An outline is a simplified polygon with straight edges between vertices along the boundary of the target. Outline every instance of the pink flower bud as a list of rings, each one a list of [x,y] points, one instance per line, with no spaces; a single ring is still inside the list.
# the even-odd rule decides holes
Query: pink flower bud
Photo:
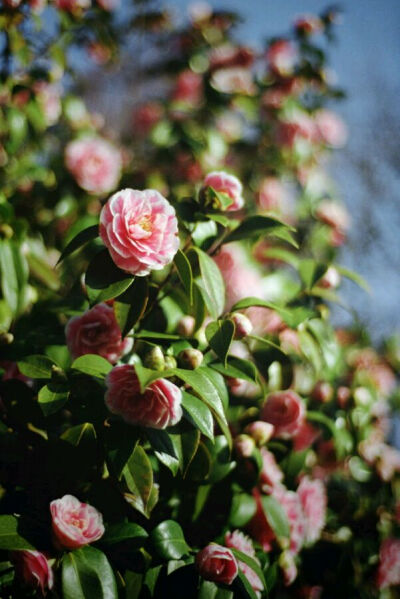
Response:
[[[272,436],[274,431],[274,426],[268,422],[260,421],[255,421],[246,426],[245,432],[253,438],[258,447],[266,444]]]
[[[234,443],[234,448],[236,453],[238,457],[243,458],[250,458],[255,448],[255,443],[253,439],[249,436],[245,434],[241,434],[235,438]]]
[[[228,585],[232,584],[238,573],[238,564],[232,552],[227,548],[217,544],[212,543],[200,551],[196,556],[195,563],[201,577],[207,580]]]
[[[191,348],[183,350],[179,353],[178,358],[178,362],[181,367],[193,370],[197,368],[202,364],[203,360],[203,353],[197,349]]]
[[[184,315],[179,321],[177,327],[177,331],[179,335],[186,337],[190,337],[193,335],[195,327],[195,321],[194,317],[189,315]]]
[[[106,378],[107,391],[105,397],[105,401],[108,408],[112,413],[120,415],[126,422],[152,428],[161,429],[177,424],[183,415],[181,406],[182,394],[180,388],[166,379],[160,379],[149,385],[141,394],[139,380],[132,365],[121,365],[113,368]]]
[[[21,580],[26,586],[40,590],[43,596],[46,594],[47,589],[53,589],[54,577],[52,569],[49,564],[45,555],[39,551],[27,550],[23,551],[14,551],[11,555],[11,560],[14,564],[17,578]]]
[[[96,541],[102,537],[104,533],[104,529],[102,515],[92,506],[88,504],[80,502],[77,498],[71,495],[66,495],[59,499],[55,500],[50,503],[50,509],[52,520],[52,529],[56,544],[63,548],[73,550]]]
[[[295,392],[289,390],[272,393],[268,396],[261,410],[260,418],[263,420],[270,423],[275,427],[274,432],[274,437],[285,439],[289,439],[297,433],[304,420],[305,414],[305,407],[303,401]]]
[[[164,197],[156,190],[149,190],[141,191],[130,189],[125,189],[114,194],[102,209],[100,217],[100,236],[107,247],[115,264],[124,271],[140,276],[148,275],[152,270],[160,270],[172,261],[179,247],[178,225],[174,209]]]
[[[333,397],[333,389],[331,384],[325,381],[320,381],[316,383],[316,384],[312,392],[312,397],[316,400],[325,403],[330,402]]]
[[[253,327],[252,323],[249,318],[245,315],[239,312],[234,312],[229,318],[234,322],[235,326],[235,334],[234,339],[241,339],[246,337],[252,333]]]

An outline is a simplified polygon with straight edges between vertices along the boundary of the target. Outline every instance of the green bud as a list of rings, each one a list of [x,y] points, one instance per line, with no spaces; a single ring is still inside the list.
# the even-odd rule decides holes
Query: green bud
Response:
[[[144,366],[151,369],[161,371],[159,370],[164,370],[165,366],[165,359],[164,355],[160,346],[153,346],[149,352],[145,355],[144,360]]]
[[[198,350],[193,348],[182,350],[178,356],[178,361],[179,365],[183,368],[194,370],[200,366],[203,360],[203,356],[202,352]]]

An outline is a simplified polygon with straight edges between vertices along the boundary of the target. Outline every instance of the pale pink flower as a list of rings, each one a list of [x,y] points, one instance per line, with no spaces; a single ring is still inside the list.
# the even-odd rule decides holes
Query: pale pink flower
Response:
[[[147,190],[141,191],[130,189],[125,189],[114,194],[103,207],[100,216],[100,236],[107,247],[115,264],[124,271],[140,276],[148,275],[152,270],[160,270],[172,261],[179,247],[178,224],[174,209],[164,197],[156,190]]]
[[[274,425],[274,437],[288,439],[294,436],[299,430],[305,418],[305,407],[302,399],[292,390],[274,392],[268,395],[264,404],[261,409],[260,418],[261,419]]]
[[[263,210],[269,211],[282,212],[283,205],[286,197],[286,191],[281,181],[276,177],[266,177],[261,183],[258,195],[258,201],[259,207]]]
[[[96,354],[101,356],[113,363],[117,361],[132,348],[133,340],[129,338],[122,339],[121,331],[117,323],[113,307],[101,302],[79,316],[72,317],[68,322],[65,329],[67,346],[71,354],[73,359],[86,354]]]
[[[394,477],[395,473],[400,472],[400,451],[397,449],[386,444],[382,443],[380,452],[376,466],[377,471],[379,475],[383,481],[388,482]]]
[[[349,229],[350,223],[350,217],[345,207],[337,202],[333,200],[326,199],[321,201],[318,206],[316,212],[316,217],[321,221],[334,229],[344,233]]]
[[[194,106],[200,103],[203,93],[203,81],[201,75],[198,74],[187,68],[178,75],[172,97],[174,101]]]
[[[340,117],[332,111],[325,109],[316,111],[314,116],[318,134],[321,142],[333,148],[339,148],[344,146],[347,140],[348,134],[346,126]]]
[[[229,548],[238,550],[252,558],[259,564],[259,560],[257,559],[252,540],[239,530],[225,533],[225,545]],[[256,593],[257,597],[261,597],[260,592],[264,589],[262,582],[252,568],[242,561],[238,561],[239,568],[247,578],[251,586]]]
[[[223,171],[215,171],[206,175],[203,184],[203,188],[210,187],[214,188],[217,191],[226,194],[233,201],[227,209],[229,211],[236,211],[242,208],[244,204],[244,200],[242,195],[243,191],[242,185],[238,178]]]
[[[50,126],[56,123],[59,119],[61,112],[60,89],[56,84],[43,81],[37,81],[33,86],[37,99],[46,121],[46,125]]]
[[[253,326],[253,333],[259,336],[278,334],[284,324],[279,314],[274,310],[268,308],[256,306],[249,307],[245,313],[250,320]],[[257,297],[262,297],[260,293]]]
[[[260,486],[263,492],[267,494],[272,493],[275,487],[282,487],[283,473],[276,461],[274,454],[265,448],[261,448],[262,466],[259,478]]]
[[[319,480],[313,480],[306,476],[303,477],[297,490],[297,493],[300,499],[303,510],[305,522],[305,543],[309,545],[314,544],[320,537],[326,521],[327,498],[325,485]]]
[[[22,581],[27,586],[36,589],[40,589],[42,595],[46,595],[47,589],[52,589],[54,584],[54,578],[53,571],[45,555],[39,551],[29,550],[25,550],[21,551],[14,551],[11,555],[11,560],[15,567],[16,577]]]
[[[219,92],[227,94],[235,94],[252,95],[255,93],[256,89],[251,71],[246,68],[240,67],[232,67],[215,70],[211,77],[211,85]]]
[[[47,0],[29,0],[29,5],[33,13],[40,14],[44,9],[47,5]]]
[[[71,495],[64,495],[61,499],[53,500],[50,504],[50,509],[52,520],[52,528],[56,544],[67,549],[73,550],[96,541],[100,539],[104,533],[104,529],[102,515],[92,506],[88,504],[80,502],[77,498]]]
[[[280,76],[287,76],[292,74],[294,70],[298,57],[296,49],[290,41],[282,39],[276,41],[271,44],[267,52],[267,60],[271,71]]]
[[[377,585],[379,589],[383,589],[394,586],[400,585],[400,539],[388,538],[381,543],[379,554],[379,561],[380,559],[377,575]]]
[[[102,194],[112,191],[118,183],[121,173],[122,161],[120,151],[104,139],[95,137],[84,137],[73,141],[68,144],[65,151],[65,160],[67,168],[71,173],[81,188],[92,194]]]
[[[228,244],[223,246],[219,253],[213,258],[219,268],[224,279],[226,291],[226,302],[225,307],[228,311],[237,301],[246,297],[262,297],[262,281],[260,275],[254,268],[247,264],[243,250],[239,245],[233,244]]]
[[[166,379],[159,379],[151,384],[141,393],[138,378],[132,365],[121,365],[113,368],[106,378],[107,391],[105,397],[105,401],[108,408],[112,413],[120,415],[126,422],[152,428],[161,429],[177,424],[182,416],[182,409],[181,405],[182,395],[180,388]]]
[[[195,563],[201,577],[207,580],[228,585],[232,584],[238,573],[238,563],[230,550],[218,544],[213,543],[208,545],[196,554]]]
[[[300,497],[296,492],[287,490],[282,486],[275,486],[273,494],[285,510],[290,528],[290,544],[289,549],[293,554],[297,554],[301,549],[305,541],[306,525]]]
[[[292,148],[298,140],[304,140],[311,143],[311,142],[315,141],[316,133],[316,126],[314,121],[306,112],[298,111],[288,119],[280,121],[277,132],[277,140],[278,144]]]
[[[212,49],[209,57],[210,69],[221,69],[235,67],[247,67],[251,66],[254,60],[254,53],[250,48],[244,47],[238,47],[228,43],[226,43]]]

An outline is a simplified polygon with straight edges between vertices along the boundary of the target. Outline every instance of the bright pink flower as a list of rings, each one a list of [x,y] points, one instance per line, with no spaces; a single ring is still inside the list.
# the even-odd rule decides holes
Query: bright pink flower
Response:
[[[92,194],[102,194],[112,191],[118,183],[121,173],[122,160],[120,151],[104,139],[93,137],[84,137],[73,141],[68,144],[65,151],[65,161],[67,167],[81,188]]]
[[[288,439],[292,437],[299,431],[305,416],[305,407],[302,399],[294,391],[289,390],[272,393],[268,396],[261,410],[260,418],[265,421],[273,424],[275,428],[274,433],[274,437]]]
[[[333,112],[329,110],[324,109],[316,112],[314,116],[318,134],[322,143],[323,143],[334,148],[339,148],[345,145],[348,135],[347,129],[341,118]]]
[[[226,533],[225,538],[225,545],[229,548],[237,549],[238,550],[252,558],[258,563],[260,563],[256,556],[252,540],[239,530],[234,530],[236,531]],[[246,577],[255,592],[259,596],[264,587],[261,581],[253,569],[243,562],[242,561],[238,561],[239,568]]]
[[[262,491],[267,494],[272,493],[275,487],[282,487],[283,473],[276,461],[274,454],[265,448],[261,448],[262,464],[259,480]]]
[[[244,204],[244,200],[242,196],[243,188],[241,183],[238,178],[223,171],[215,171],[208,174],[205,178],[203,183],[203,187],[212,187],[217,191],[226,194],[234,202],[226,209],[229,211],[236,211],[242,208]]]
[[[11,560],[15,567],[16,575],[26,586],[37,589],[40,589],[42,595],[46,595],[47,589],[52,589],[54,584],[54,577],[52,569],[49,564],[45,555],[39,551],[27,550],[22,551],[14,551],[11,555]]]
[[[80,502],[77,498],[71,495],[65,495],[61,498],[50,502],[50,510],[52,518],[52,528],[56,543],[63,548],[72,550],[94,542],[101,538],[104,533],[104,529],[102,515],[92,506],[88,504]]]
[[[283,39],[275,41],[271,44],[267,52],[267,59],[270,69],[276,74],[280,76],[287,76],[292,74],[298,57],[296,49],[291,42]]]
[[[166,379],[160,379],[149,385],[143,393],[140,392],[140,386],[138,378],[132,365],[121,365],[113,368],[106,378],[107,391],[105,397],[105,401],[108,408],[112,413],[121,415],[123,419],[129,423],[157,429],[162,429],[177,424],[183,415],[181,406],[182,394],[180,388]]]
[[[306,525],[300,497],[296,492],[287,490],[282,486],[276,486],[273,494],[285,510],[290,528],[290,550],[293,554],[297,554],[301,549],[305,540]]]
[[[381,543],[379,554],[380,561],[377,574],[377,585],[379,589],[382,589],[394,586],[400,585],[400,539],[388,538]]]
[[[307,421],[303,421],[303,422],[297,432],[292,438],[294,451],[301,451],[308,448],[312,446],[314,442],[318,439],[321,434],[320,430],[316,428]]]
[[[152,270],[160,270],[172,261],[179,247],[178,225],[174,209],[164,197],[156,190],[147,190],[141,191],[130,189],[125,189],[114,194],[103,207],[100,216],[100,236],[107,247],[115,264],[123,270],[138,276],[148,275]]]
[[[203,81],[201,75],[198,74],[187,68],[178,75],[172,97],[174,101],[181,102],[193,106],[197,105],[201,101],[203,92]]]
[[[101,356],[113,363],[117,362],[121,357],[131,349],[134,340],[128,338],[122,339],[121,332],[117,322],[113,308],[105,303],[101,303],[86,311],[80,316],[72,317],[68,322],[65,329],[67,345],[73,359],[86,354],[96,354]]]
[[[200,575],[206,580],[230,585],[236,577],[238,573],[238,563],[230,550],[220,545],[212,543],[208,545],[196,554],[195,563]]]
[[[312,480],[307,477],[303,477],[297,490],[297,493],[300,498],[305,520],[305,543],[310,545],[315,543],[320,537],[326,521],[327,498],[325,486],[321,480]]]

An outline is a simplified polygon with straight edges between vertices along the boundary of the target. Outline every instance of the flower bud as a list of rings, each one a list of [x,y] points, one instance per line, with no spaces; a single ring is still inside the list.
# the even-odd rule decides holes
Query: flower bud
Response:
[[[178,362],[180,367],[193,370],[197,368],[202,364],[203,360],[203,356],[202,352],[196,349],[192,348],[188,348],[180,352],[178,356]]]
[[[337,400],[341,408],[344,408],[350,398],[351,394],[351,392],[349,388],[345,386],[340,386],[337,390]]]
[[[236,437],[234,441],[234,445],[235,451],[238,457],[245,458],[250,458],[255,448],[255,443],[252,437],[245,434],[241,434]]]
[[[262,446],[268,442],[272,436],[274,430],[274,426],[268,422],[258,421],[254,421],[246,426],[245,431],[255,442],[257,446]]]
[[[229,318],[234,322],[235,326],[235,334],[234,339],[241,339],[251,334],[252,330],[253,330],[253,326],[249,318],[245,315],[239,312],[234,312]]]
[[[184,315],[179,321],[177,326],[177,330],[178,334],[184,337],[190,337],[193,335],[195,326],[195,321],[194,317],[189,315]]]
[[[164,370],[165,366],[165,360],[163,352],[159,346],[155,346],[144,356],[144,365],[148,368],[156,370]]]
[[[177,362],[174,356],[166,355],[165,358],[165,368],[168,369],[175,369],[177,366]]]
[[[312,395],[314,399],[323,403],[326,403],[332,400],[333,394],[333,389],[331,384],[323,381],[318,381],[313,390]]]

